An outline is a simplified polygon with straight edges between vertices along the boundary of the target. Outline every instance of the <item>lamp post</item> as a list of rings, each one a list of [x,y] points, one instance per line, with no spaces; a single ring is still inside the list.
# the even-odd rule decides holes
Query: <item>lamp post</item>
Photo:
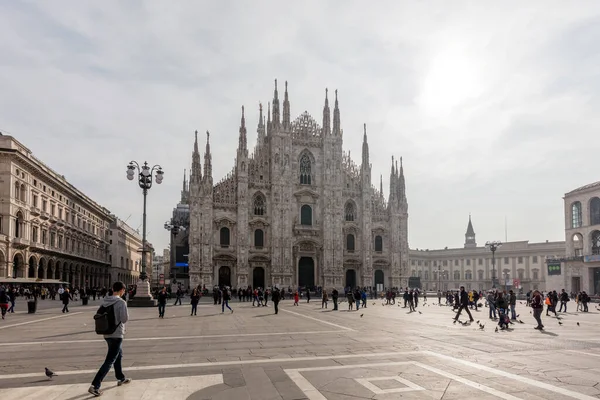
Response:
[[[504,288],[505,292],[509,291],[507,290],[507,286],[509,274],[508,272],[504,272]]]
[[[494,289],[496,288],[495,279],[496,281],[495,274],[495,252],[496,252],[498,248],[502,246],[502,243],[499,241],[489,241],[485,243],[486,248],[488,248],[492,253],[492,288]]]
[[[138,177],[138,183],[143,192],[143,223],[141,271],[134,299],[130,300],[130,305],[136,307],[149,307],[157,305],[150,294],[150,286],[148,280],[148,276],[146,272],[146,255],[147,251],[146,234],[146,202],[148,190],[152,187],[152,176],[156,171],[155,181],[158,185],[162,183],[164,173],[160,165],[149,166],[147,162],[141,165],[135,161],[131,161],[127,167],[127,180],[133,180],[137,171]]]

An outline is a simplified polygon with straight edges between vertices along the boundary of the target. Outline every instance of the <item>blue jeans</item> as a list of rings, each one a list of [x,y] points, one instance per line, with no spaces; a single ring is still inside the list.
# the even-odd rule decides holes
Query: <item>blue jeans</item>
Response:
[[[104,362],[97,373],[92,383],[95,388],[99,389],[103,380],[108,373],[112,365],[114,365],[115,375],[118,380],[124,380],[125,377],[122,371],[121,363],[122,357],[122,338],[105,338],[108,345],[108,351]]]
[[[495,320],[496,316],[496,308],[494,304],[490,303],[488,303],[489,307],[489,317],[490,319],[494,318]]]
[[[222,303],[222,311],[223,313],[226,306],[229,310],[232,310],[229,305],[228,302],[228,300],[223,300]]]
[[[516,320],[517,317],[516,316],[515,305],[510,305],[511,317],[512,320]]]
[[[166,304],[163,304],[159,303],[158,306],[159,313],[159,317],[163,317],[165,312],[165,308]]]

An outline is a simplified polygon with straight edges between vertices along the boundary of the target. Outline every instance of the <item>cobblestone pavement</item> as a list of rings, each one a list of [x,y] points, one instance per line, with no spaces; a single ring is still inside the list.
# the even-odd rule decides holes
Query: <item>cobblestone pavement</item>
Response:
[[[472,314],[485,326],[482,331],[476,322],[470,325],[453,324],[451,310],[447,307],[420,305],[415,314],[397,306],[383,306],[381,302],[370,300],[366,309],[347,311],[347,303],[341,303],[339,311],[321,309],[320,301],[295,307],[287,300],[281,303],[279,315],[274,315],[272,307],[252,307],[250,303],[231,302],[235,312],[222,314],[220,307],[204,302],[199,307],[197,316],[189,316],[189,306],[168,306],[165,319],[158,319],[156,309],[131,309],[123,350],[125,374],[134,380],[131,384],[118,387],[111,371],[103,385],[105,399],[230,399],[234,400],[307,399],[454,399],[463,398],[492,399],[600,399],[600,338],[596,333],[600,327],[600,313],[593,306],[590,313],[570,313],[561,315],[561,320],[544,316],[545,332],[535,331],[530,309],[518,304],[519,320],[510,331],[495,332],[496,323],[488,319],[486,308]],[[89,384],[105,356],[106,344],[93,330],[93,316],[97,305],[74,308],[68,315],[55,308],[43,309],[35,314],[15,313],[0,322],[0,351],[0,399],[86,399]],[[52,381],[44,377],[44,366],[58,374]]]

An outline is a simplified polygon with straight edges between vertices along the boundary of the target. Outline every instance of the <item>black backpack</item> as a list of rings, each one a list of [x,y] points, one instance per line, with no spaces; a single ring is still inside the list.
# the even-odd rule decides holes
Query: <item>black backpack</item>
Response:
[[[102,305],[94,316],[95,326],[95,333],[102,335],[106,335],[114,333],[120,324],[116,323],[115,311],[114,310],[114,304],[106,307]]]

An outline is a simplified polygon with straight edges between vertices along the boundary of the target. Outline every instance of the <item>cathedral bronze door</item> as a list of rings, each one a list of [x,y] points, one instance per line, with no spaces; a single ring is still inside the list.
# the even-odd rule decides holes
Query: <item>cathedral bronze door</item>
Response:
[[[219,268],[219,277],[218,284],[220,287],[225,286],[231,287],[231,270],[228,266],[223,266]]]
[[[376,270],[374,276],[374,283],[376,288],[378,284],[384,285],[385,288],[384,281],[384,274],[382,270]]]
[[[302,288],[307,287],[312,289],[315,285],[315,281],[314,262],[313,258],[309,257],[301,257],[299,261],[298,276],[298,285]]]
[[[253,270],[253,288],[265,288],[265,272],[264,268],[260,267],[255,267]]]
[[[356,287],[356,271],[353,269],[348,269],[346,272],[346,283],[345,287],[348,287],[352,289]]]

